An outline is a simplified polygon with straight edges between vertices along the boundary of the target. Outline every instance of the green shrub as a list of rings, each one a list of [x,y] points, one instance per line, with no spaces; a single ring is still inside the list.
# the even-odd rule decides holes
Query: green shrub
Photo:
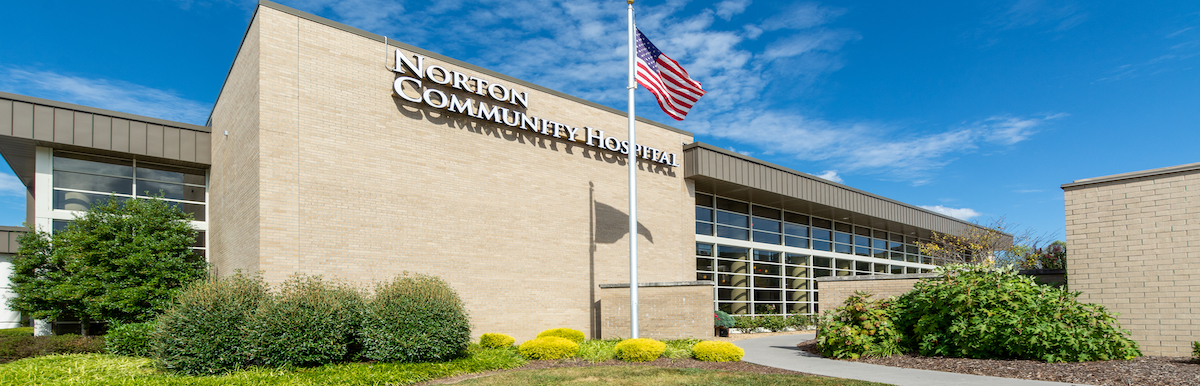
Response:
[[[571,340],[565,338],[554,336],[547,336],[527,341],[521,344],[518,349],[521,355],[527,359],[534,360],[549,360],[570,358],[576,356],[579,350],[579,344]]]
[[[577,355],[582,359],[593,362],[601,362],[615,358],[615,347],[622,339],[609,339],[607,340],[587,340],[580,344],[579,350]]]
[[[1192,345],[1193,346],[1193,350],[1192,355],[1193,360],[1200,360],[1200,342],[1194,341]]]
[[[661,357],[674,359],[687,358],[691,358],[693,355],[693,346],[701,341],[698,339],[680,339],[664,341],[666,348]]]
[[[0,329],[0,338],[8,337],[21,336],[33,336],[34,331],[34,327],[18,327],[16,328]]]
[[[644,338],[623,340],[614,347],[615,357],[618,359],[629,362],[649,362],[657,359],[663,354],[666,349],[666,344],[656,340]]]
[[[151,339],[151,351],[165,369],[186,374],[199,375],[224,373],[248,365],[251,359],[242,328],[262,302],[267,299],[267,285],[258,277],[251,277],[239,273],[231,277],[199,281],[185,288],[176,299],[176,304],[165,312],[158,320],[158,326]]]
[[[733,316],[735,326],[734,327],[740,330],[744,333],[750,333],[757,329],[757,328],[761,327],[761,322],[756,318],[751,316],[741,315]]]
[[[572,341],[578,344],[583,342],[585,339],[584,333],[578,330],[567,328],[556,328],[543,331],[537,335],[537,338],[548,337],[561,337]]]
[[[511,347],[514,343],[515,339],[509,335],[497,333],[486,333],[481,336],[480,341],[481,346],[494,349]]]
[[[692,349],[694,354],[694,358],[698,360],[712,362],[729,362],[740,361],[744,354],[744,350],[729,342],[717,341],[703,341],[694,345]]]
[[[156,328],[155,322],[147,322],[145,323],[135,323],[117,324],[109,328],[107,333],[104,337],[107,351],[112,354],[128,356],[147,357],[151,356],[150,349],[150,344],[151,336],[154,332]]]
[[[103,353],[105,344],[104,339],[100,337],[83,337],[72,334],[35,337],[31,335],[27,336],[12,336],[0,337],[0,363],[5,363],[27,358],[50,355],[65,354]]]
[[[955,265],[937,268],[941,277],[924,279],[914,286],[914,290],[898,298],[896,306],[900,309],[895,323],[907,337],[906,346],[922,355],[973,358],[1034,359],[1052,362],[1130,359],[1141,355],[1137,343],[1128,338],[1128,332],[1121,329],[1115,317],[1099,305],[1079,303],[1076,299],[1079,294],[1037,284],[1032,278],[1019,275],[1010,268],[991,268],[976,266]]]
[[[766,329],[771,332],[778,332],[783,331],[790,327],[787,316],[782,315],[765,315],[757,317],[759,327]]]
[[[735,323],[733,317],[729,315],[729,314],[719,310],[714,310],[714,326],[719,327],[731,328],[735,327]]]
[[[470,342],[470,324],[464,305],[456,292],[444,280],[431,276],[406,273],[398,276],[392,282],[377,284],[374,296],[367,304],[362,333],[364,356],[373,360],[389,362],[410,362],[446,361],[463,355]]]
[[[288,279],[279,286],[278,292],[260,304],[245,326],[247,343],[254,362],[272,366],[314,366],[350,360],[360,351],[357,335],[362,319],[363,296],[360,292],[344,284],[326,282],[315,276],[299,276]]]
[[[817,325],[817,317],[814,315],[792,315],[787,318],[786,323],[788,327],[798,330],[807,330]]]
[[[893,321],[895,312],[889,300],[867,300],[872,295],[861,291],[857,291],[845,301],[843,306],[824,316],[818,326],[817,337],[817,348],[824,356],[832,358],[858,358],[862,356],[885,357],[902,353],[901,344],[903,337]]]

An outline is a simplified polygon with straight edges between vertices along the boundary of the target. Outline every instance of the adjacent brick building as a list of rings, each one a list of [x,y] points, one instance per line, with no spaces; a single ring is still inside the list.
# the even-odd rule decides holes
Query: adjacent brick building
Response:
[[[1072,291],[1082,291],[1081,301],[1101,304],[1120,315],[1118,319],[1140,345],[1144,355],[1191,356],[1192,342],[1200,339],[1200,163],[1186,165],[1079,180],[1064,185],[1066,219],[1068,286]]]

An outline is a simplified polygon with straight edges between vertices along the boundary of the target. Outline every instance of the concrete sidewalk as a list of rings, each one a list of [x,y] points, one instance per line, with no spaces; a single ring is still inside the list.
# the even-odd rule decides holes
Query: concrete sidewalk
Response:
[[[1075,384],[982,376],[926,370],[900,368],[822,358],[796,348],[798,343],[815,338],[813,334],[798,334],[766,337],[743,340],[732,342],[746,351],[742,361],[773,367],[825,376],[878,382],[903,386],[937,386],[980,385],[1012,386],[1057,385],[1062,386],[1082,384]]]

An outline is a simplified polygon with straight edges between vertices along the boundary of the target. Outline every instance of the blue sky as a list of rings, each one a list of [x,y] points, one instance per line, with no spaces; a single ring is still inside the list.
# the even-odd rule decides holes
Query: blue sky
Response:
[[[684,122],[675,122],[660,111],[649,93],[639,90],[638,115],[694,132],[696,139],[907,203],[987,224],[997,217],[1055,240],[1065,237],[1061,184],[1083,178],[1200,162],[1200,3],[1189,1],[1119,2],[1028,0],[983,2],[807,1],[803,2],[728,0],[716,2],[638,1],[638,27],[664,52],[680,62],[709,91]],[[0,11],[0,90],[202,125],[220,88],[256,2],[249,1],[8,1]],[[483,1],[285,0],[280,3],[622,110],[625,105],[625,1]],[[24,192],[9,170],[0,175],[0,225],[20,225],[24,216]]]

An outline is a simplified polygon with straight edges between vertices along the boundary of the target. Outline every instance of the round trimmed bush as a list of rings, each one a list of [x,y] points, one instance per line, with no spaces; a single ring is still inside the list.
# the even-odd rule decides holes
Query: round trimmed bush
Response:
[[[350,360],[358,351],[357,331],[360,327],[363,302],[361,293],[345,284],[324,282],[320,277],[302,276],[291,278],[280,285],[278,294],[261,304],[246,326],[247,342],[256,363],[274,366],[314,366]]]
[[[515,341],[515,339],[509,335],[497,333],[486,333],[481,336],[480,341],[482,347],[494,349],[511,347]]]
[[[386,362],[419,362],[446,361],[463,356],[470,342],[470,325],[468,316],[460,297],[445,281],[433,276],[406,273],[396,277],[393,281],[377,284],[374,295],[367,304],[361,331],[364,358]]]
[[[527,359],[534,360],[549,360],[570,358],[576,356],[579,350],[579,345],[575,342],[562,337],[548,336],[527,341],[521,344],[518,349],[519,353]]]
[[[156,328],[155,323],[148,322],[146,323],[134,323],[118,324],[109,328],[104,337],[106,349],[109,353],[118,355],[144,357],[150,357],[150,339]]]
[[[261,303],[267,300],[267,285],[258,277],[251,277],[239,273],[231,277],[199,281],[186,287],[176,299],[176,304],[165,312],[158,320],[158,326],[151,339],[151,351],[165,369],[191,375],[221,374],[249,364],[251,356],[245,344],[245,338],[242,328]]]
[[[584,333],[578,330],[567,328],[556,328],[543,331],[537,335],[537,338],[550,337],[559,337],[573,341],[577,344],[582,343],[585,339]]]
[[[635,339],[627,339],[620,342],[614,347],[615,357],[621,360],[631,362],[646,362],[656,360],[663,354],[666,349],[666,344],[657,340],[641,338]]]
[[[744,354],[744,350],[729,342],[717,341],[705,341],[696,344],[693,348],[693,354],[695,359],[703,361],[716,362],[729,362],[740,361]]]

